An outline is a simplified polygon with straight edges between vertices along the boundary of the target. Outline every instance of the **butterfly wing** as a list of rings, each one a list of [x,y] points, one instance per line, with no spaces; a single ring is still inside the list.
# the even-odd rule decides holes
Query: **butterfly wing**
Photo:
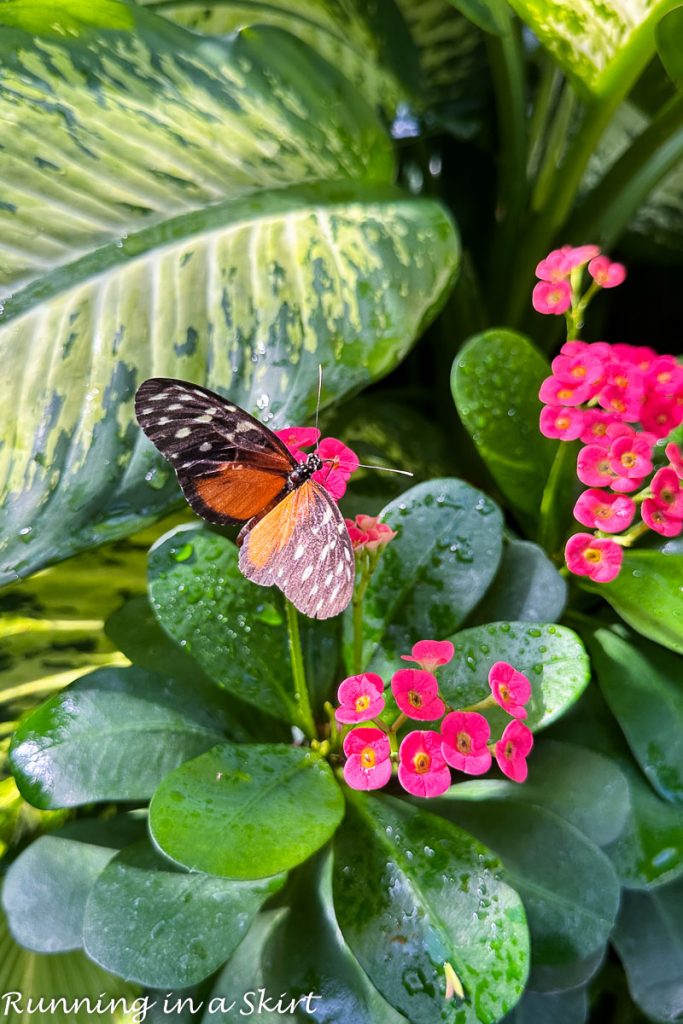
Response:
[[[353,593],[355,566],[352,544],[343,518],[335,502],[317,482],[310,479],[287,495],[254,524],[248,524],[242,532],[239,566],[243,574],[255,583],[265,586],[276,585],[299,611],[310,617],[322,619],[337,615],[348,605]]]
[[[209,390],[189,382],[167,378],[150,378],[139,387],[135,401],[136,416],[144,432],[174,468],[186,499],[196,512],[209,521],[220,525],[240,523],[260,514],[286,492],[287,477],[297,463],[282,441],[267,427],[242,409]]]

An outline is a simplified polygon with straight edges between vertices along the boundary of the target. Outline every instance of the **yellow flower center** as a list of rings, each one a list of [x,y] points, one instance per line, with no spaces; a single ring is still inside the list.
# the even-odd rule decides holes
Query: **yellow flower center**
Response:
[[[362,712],[366,710],[370,705],[370,697],[366,694],[357,698],[355,704],[355,708],[357,712]]]
[[[502,683],[499,687],[501,697],[504,701],[508,701],[510,696],[510,690],[506,683]]]
[[[425,752],[417,753],[413,759],[414,768],[418,774],[423,774],[429,771],[431,760],[430,755]]]
[[[564,415],[557,418],[556,423],[557,428],[563,430],[569,427],[570,423],[569,418],[565,415]]]
[[[571,372],[571,376],[578,378],[582,378],[586,376],[587,371],[585,366],[580,365],[573,368]]]
[[[636,454],[633,452],[627,452],[622,455],[621,460],[622,464],[627,468],[632,468],[636,464],[637,458]]]
[[[565,388],[558,391],[557,397],[563,400],[567,400],[571,398],[573,394],[573,390],[569,388]]]
[[[617,411],[623,413],[626,409],[626,405],[621,399],[615,398],[611,400],[610,405]]]
[[[471,738],[469,734],[463,731],[462,731],[457,734],[456,741],[456,746],[459,751],[464,754],[470,753],[472,746]]]
[[[599,549],[595,548],[587,548],[584,554],[584,558],[588,561],[592,563],[597,564],[602,560],[602,553]]]
[[[511,759],[513,755],[514,751],[514,746],[512,742],[508,741],[505,746],[504,751],[504,755],[506,759]]]
[[[360,760],[362,768],[369,769],[375,767],[376,761],[376,754],[372,747],[368,746],[361,751]]]
[[[421,708],[423,705],[423,700],[421,694],[415,691],[409,691],[408,698],[409,702],[411,706],[417,709]]]

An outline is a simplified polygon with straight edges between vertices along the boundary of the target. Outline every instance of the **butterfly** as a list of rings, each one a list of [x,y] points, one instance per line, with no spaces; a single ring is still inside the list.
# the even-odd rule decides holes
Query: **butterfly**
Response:
[[[310,617],[322,619],[338,615],[352,599],[355,573],[354,554],[347,526],[333,498],[312,476],[324,463],[314,451],[300,464],[274,432],[241,408],[208,389],[186,381],[167,378],[151,378],[140,384],[135,397],[135,410],[140,427],[174,469],[186,499],[197,514],[217,525],[245,524],[238,537],[240,569],[244,576],[262,586],[276,585],[298,610]]]

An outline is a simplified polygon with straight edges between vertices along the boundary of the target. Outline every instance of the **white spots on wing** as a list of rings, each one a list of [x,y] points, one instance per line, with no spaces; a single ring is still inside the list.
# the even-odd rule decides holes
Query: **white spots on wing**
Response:
[[[177,411],[182,409],[183,408],[182,404],[178,403],[175,403],[169,406],[168,405],[168,410],[171,411]]]
[[[209,442],[204,442],[199,446],[199,450],[202,452],[207,452],[211,450],[212,446],[213,445]]]
[[[235,428],[236,432],[247,432],[252,429],[252,425],[249,421],[243,420],[239,420],[236,424]]]
[[[183,439],[189,436],[192,430],[188,427],[184,427],[176,431],[175,435],[174,435],[176,439]]]
[[[194,418],[193,423],[209,423],[213,421],[213,416],[206,414],[199,416]]]
[[[206,410],[206,415],[211,416],[212,416],[218,413],[218,409],[216,407],[212,407]]]
[[[319,558],[320,563],[325,560],[330,544],[325,544],[320,551]]]
[[[332,581],[333,577],[333,572],[330,572],[326,577],[324,583],[325,587],[329,586]]]
[[[342,520],[337,526],[337,533],[342,534],[346,527],[344,522]]]
[[[305,546],[303,544],[299,544],[296,549],[293,556],[294,560],[297,561],[303,556],[305,550]]]
[[[350,553],[347,547],[344,547],[343,551],[345,560],[350,562]]]
[[[333,601],[336,595],[339,590],[340,585],[341,584],[337,583],[331,592],[329,596],[329,602]]]
[[[302,574],[302,582],[308,580],[312,574],[314,570],[314,566],[310,563],[305,569]]]
[[[155,395],[150,396],[149,401],[157,402],[165,399],[168,397],[166,391],[159,393]]]
[[[285,570],[285,566],[283,565],[278,569],[277,576],[278,578],[282,578],[284,574]]]
[[[157,421],[158,425],[163,425],[167,424],[172,421],[170,417],[162,417]]]
[[[321,598],[318,602],[316,606],[315,611],[319,611],[321,608],[324,602],[324,598]]]
[[[323,526],[329,522],[332,517],[332,507],[328,504],[321,522]]]
[[[180,454],[179,452],[175,452],[170,454],[172,459],[176,459],[179,458]]]
[[[344,565],[342,561],[338,561],[337,566],[335,571],[335,575],[339,575],[343,569]]]
[[[310,592],[310,596],[312,597],[316,595],[319,589],[319,585],[317,583],[311,588]]]
[[[184,393],[179,396],[179,400],[183,402],[190,402],[194,400],[192,394]],[[195,394],[199,394],[201,398],[202,397],[200,392],[195,392]]]
[[[153,407],[148,407],[144,409],[143,408],[142,413],[144,415],[149,415],[155,411]]]
[[[233,405],[226,403],[224,407],[226,411],[231,412],[235,412],[237,408]]]

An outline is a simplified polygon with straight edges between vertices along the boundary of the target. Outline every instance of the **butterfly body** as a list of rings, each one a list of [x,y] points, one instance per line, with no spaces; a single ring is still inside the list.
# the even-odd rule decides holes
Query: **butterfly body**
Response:
[[[277,585],[299,610],[312,617],[327,618],[342,612],[352,597],[355,570],[353,551],[348,531],[335,501],[313,477],[324,463],[314,451],[300,464],[276,434],[249,413],[213,392],[189,382],[167,378],[150,378],[139,387],[135,402],[137,419],[146,434],[173,467],[187,501],[200,516],[217,525],[245,524],[237,540],[240,545],[239,567],[246,577],[263,586]]]

